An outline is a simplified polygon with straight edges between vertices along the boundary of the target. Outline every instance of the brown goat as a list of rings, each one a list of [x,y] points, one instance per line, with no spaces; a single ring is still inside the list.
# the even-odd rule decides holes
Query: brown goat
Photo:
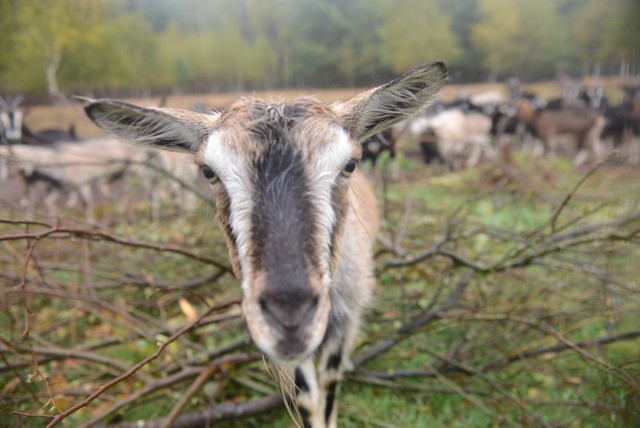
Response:
[[[584,163],[584,157],[593,155],[593,160],[600,161],[604,158],[604,149],[600,141],[600,136],[605,124],[605,118],[601,113],[593,109],[584,107],[566,107],[555,109],[535,109],[528,100],[519,100],[516,116],[519,120],[525,123],[534,136],[542,141],[545,155],[555,154],[557,136],[569,135],[576,140],[578,152],[574,159],[574,163],[579,164]]]

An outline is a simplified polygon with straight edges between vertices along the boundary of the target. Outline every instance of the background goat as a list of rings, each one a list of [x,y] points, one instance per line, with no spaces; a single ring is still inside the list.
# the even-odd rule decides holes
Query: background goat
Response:
[[[9,103],[0,96],[0,144],[7,144],[19,142],[21,137],[23,112],[18,108],[24,97],[21,95],[16,95]]]
[[[66,142],[79,141],[77,134],[73,125],[70,126],[68,130],[65,130],[57,128],[52,128],[39,131],[32,131],[24,122],[22,125],[20,140],[23,144],[38,145],[51,145],[60,142]]]
[[[131,164],[144,162],[148,156],[146,150],[132,148],[113,138],[97,138],[78,142],[60,142],[54,145],[43,146],[21,145],[0,146],[0,180],[4,181],[8,178],[10,169],[17,171],[25,181],[27,193],[27,203],[34,204],[40,200],[28,191],[38,182],[46,184],[47,188],[43,200],[50,212],[56,213],[56,204],[62,194],[69,195],[68,205],[73,205],[79,200],[83,205],[89,219],[94,220],[94,187],[98,186],[104,195],[108,193],[106,185],[109,180],[124,173]]]
[[[443,62],[434,62],[417,68],[384,85],[362,93],[346,102],[326,106],[307,98],[289,102],[268,102],[252,99],[239,100],[223,113],[203,114],[182,110],[141,107],[113,100],[99,100],[86,105],[87,115],[105,130],[142,145],[163,149],[193,153],[204,177],[210,182],[216,199],[218,220],[226,236],[234,273],[242,283],[243,297],[242,308],[251,337],[259,348],[294,379],[297,398],[304,427],[336,427],[336,393],[359,326],[362,311],[370,299],[373,284],[371,247],[378,228],[375,197],[363,176],[354,171],[362,153],[361,142],[378,132],[412,115],[429,103],[444,83],[446,72]]]
[[[390,127],[375,134],[362,143],[363,152],[362,161],[370,160],[374,169],[378,158],[383,152],[388,151],[391,159],[395,159],[396,154],[395,150],[395,146],[399,136],[397,132],[394,132],[394,127]]]
[[[596,110],[585,107],[536,108],[528,101],[522,98],[517,106],[517,118],[525,123],[531,132],[542,141],[544,154],[555,154],[556,150],[557,138],[562,135],[569,135],[576,140],[578,152],[573,162],[579,165],[585,162],[585,157],[592,156],[594,161],[601,161],[604,157],[604,149],[600,141],[600,136],[605,125],[604,116]]]
[[[24,123],[24,113],[20,110],[19,106],[23,99],[23,95],[16,95],[11,102],[7,102],[2,98],[0,98],[0,144],[15,144],[48,145],[62,142],[79,141],[73,124],[66,130],[56,128],[52,128],[39,131],[34,131]]]
[[[470,109],[464,110],[456,105],[450,106],[443,106],[439,112],[430,117],[424,116],[413,120],[408,129],[409,134],[415,137],[420,143],[425,162],[432,160],[442,160],[451,168],[455,169],[463,167],[475,166],[481,159],[493,156],[490,141],[490,133],[492,124],[491,117],[476,109]]]

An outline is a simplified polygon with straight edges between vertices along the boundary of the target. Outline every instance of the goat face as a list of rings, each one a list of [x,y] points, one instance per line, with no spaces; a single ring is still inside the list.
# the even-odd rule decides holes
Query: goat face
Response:
[[[2,98],[0,98],[0,129],[2,133],[0,136],[0,141],[5,139],[10,143],[19,143],[22,137],[22,124],[23,114],[18,105],[23,101],[23,95],[17,95],[8,103]]]
[[[363,93],[346,102],[325,106],[314,100],[302,99],[291,102],[267,102],[256,100],[239,100],[224,113],[209,115],[173,109],[145,108],[113,100],[92,101],[85,108],[89,117],[106,130],[138,143],[163,149],[192,152],[205,178],[211,182],[217,205],[218,220],[225,233],[234,272],[242,280],[243,310],[251,336],[260,349],[278,364],[296,364],[313,354],[325,337],[332,307],[329,295],[335,286],[332,275],[341,267],[340,244],[349,210],[350,177],[361,154],[360,141],[406,118],[430,102],[444,82],[446,71],[441,61],[419,67],[387,84]],[[358,256],[350,254],[344,259],[355,260]],[[350,275],[343,271],[342,278]]]
[[[235,274],[242,278],[243,310],[252,338],[263,351],[278,361],[297,360],[311,354],[323,339],[331,307],[329,293],[348,205],[349,176],[361,154],[360,145],[346,133],[335,113],[315,102],[304,100],[286,104],[244,100],[235,104],[219,118],[218,124],[196,156],[204,175],[212,181],[217,203],[218,220],[225,231]]]

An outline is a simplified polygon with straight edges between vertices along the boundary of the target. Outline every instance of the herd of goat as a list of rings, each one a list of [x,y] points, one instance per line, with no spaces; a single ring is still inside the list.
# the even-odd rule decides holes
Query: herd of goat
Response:
[[[395,158],[396,144],[400,137],[410,138],[419,149],[425,164],[439,163],[452,170],[473,166],[486,159],[507,160],[515,147],[531,150],[541,156],[558,155],[572,156],[575,165],[600,162],[614,149],[631,164],[640,164],[640,91],[638,87],[622,87],[625,94],[623,102],[612,106],[600,91],[582,89],[558,99],[544,100],[511,84],[508,98],[500,92],[487,92],[470,96],[460,96],[453,102],[438,102],[425,113],[377,134],[363,143],[364,160],[370,160],[374,166],[380,153],[388,151],[391,158]],[[18,175],[24,182],[27,193],[21,201],[33,205],[35,200],[44,202],[50,211],[55,211],[61,196],[66,196],[67,204],[82,203],[89,218],[93,218],[95,197],[109,193],[109,184],[118,178],[133,174],[139,176],[151,199],[154,215],[159,215],[160,200],[170,197],[177,207],[187,208],[195,205],[193,192],[181,192],[181,187],[197,178],[197,172],[185,155],[133,147],[110,137],[80,139],[72,125],[68,130],[58,129],[32,130],[25,124],[20,106],[23,97],[18,96],[9,101],[0,98],[0,183]],[[28,191],[37,185],[46,190],[41,199]],[[159,186],[160,178],[168,175],[172,179]]]
[[[542,156],[552,156],[560,154],[572,157],[576,166],[600,162],[615,149],[620,153],[619,158],[633,164],[640,163],[640,91],[638,86],[623,86],[624,100],[619,104],[611,106],[602,92],[590,89],[581,89],[560,98],[545,100],[530,92],[520,91],[518,86],[509,86],[509,97],[504,97],[501,92],[486,92],[470,96],[460,96],[453,102],[438,102],[425,114],[376,135],[364,143],[366,156],[375,164],[378,155],[384,151],[389,151],[391,158],[395,157],[396,143],[401,136],[409,137],[418,144],[425,164],[440,163],[453,170],[473,166],[485,159],[507,159],[514,148],[518,147],[532,151]]]
[[[153,151],[137,147],[107,136],[103,137],[80,139],[72,125],[68,130],[52,129],[33,131],[22,120],[23,114],[19,107],[21,97],[16,97],[10,103],[0,98],[0,122],[1,126],[0,141],[0,184],[14,177],[22,178],[26,192],[20,204],[33,207],[42,201],[50,213],[55,213],[60,201],[64,200],[69,207],[78,204],[83,206],[89,219],[93,219],[96,198],[100,196],[110,196],[111,183],[127,175],[137,175],[151,198],[154,217],[158,217],[161,200],[170,198],[178,208],[187,209],[195,205],[195,195],[191,192],[182,192],[181,187],[195,179],[195,171],[191,161],[183,154]],[[161,180],[169,176],[172,180]],[[35,190],[45,190],[39,194]]]

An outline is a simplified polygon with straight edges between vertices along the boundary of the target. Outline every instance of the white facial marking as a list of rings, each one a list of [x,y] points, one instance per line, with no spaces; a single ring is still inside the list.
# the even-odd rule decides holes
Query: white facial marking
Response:
[[[8,133],[11,131],[11,127],[9,117],[7,113],[5,112],[0,112],[0,120],[2,127],[2,129],[8,139],[9,137]]]
[[[19,140],[22,135],[22,111],[14,111],[13,122],[13,127],[7,130],[7,135],[9,139],[15,140]]]
[[[239,260],[243,274],[242,288],[248,298],[250,294],[248,283],[250,263],[247,263],[249,251],[249,245],[251,226],[251,216],[253,205],[251,194],[252,185],[246,163],[239,153],[232,147],[225,145],[221,138],[221,131],[214,131],[209,137],[204,153],[204,162],[211,167],[218,176],[221,182],[225,186],[230,202],[230,226],[235,236]]]
[[[336,125],[332,130],[335,136],[332,143],[323,150],[315,154],[310,169],[310,185],[314,203],[317,207],[318,221],[322,231],[323,259],[323,272],[329,273],[331,234],[336,222],[335,212],[332,203],[332,189],[343,168],[353,158],[353,147],[347,132]],[[328,275],[323,281],[329,282]]]

